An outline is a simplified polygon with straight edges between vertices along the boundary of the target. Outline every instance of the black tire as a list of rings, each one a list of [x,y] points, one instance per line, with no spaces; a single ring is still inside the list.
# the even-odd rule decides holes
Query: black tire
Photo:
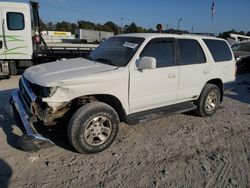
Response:
[[[206,84],[199,98],[196,102],[197,105],[196,114],[202,117],[205,117],[212,116],[216,111],[217,110],[221,100],[221,92],[219,88],[216,85],[212,84]],[[209,100],[208,97],[213,94],[213,96],[216,96],[216,101],[214,101],[212,107],[210,105],[207,104],[208,100]],[[212,108],[210,109],[208,109],[208,105],[209,106]]]
[[[102,151],[109,147],[113,142],[118,134],[119,124],[119,118],[117,112],[110,106],[104,103],[100,102],[93,102],[85,105],[79,108],[74,114],[69,123],[68,128],[68,136],[69,140],[72,145],[78,152],[83,153],[97,153]],[[96,143],[89,143],[88,138],[85,137],[90,131],[89,136],[94,137],[92,142],[98,142],[100,134],[101,134],[107,137],[104,143],[100,143],[100,145],[91,145]],[[104,123],[100,124],[99,120],[96,122],[95,118],[99,118],[108,119]],[[104,126],[107,126],[109,129],[109,135],[104,132],[101,132]],[[96,133],[96,137],[92,136]],[[90,132],[94,130],[96,132]]]
[[[247,69],[246,64],[242,63],[238,65],[237,66],[237,74],[243,74],[247,72]]]
[[[17,75],[18,72],[16,62],[12,61],[9,62],[9,67],[10,75],[14,76]]]

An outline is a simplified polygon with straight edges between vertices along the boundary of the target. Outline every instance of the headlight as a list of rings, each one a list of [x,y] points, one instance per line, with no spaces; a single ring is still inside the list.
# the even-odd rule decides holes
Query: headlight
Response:
[[[42,97],[48,97],[53,96],[57,89],[57,87],[43,87],[42,90]]]

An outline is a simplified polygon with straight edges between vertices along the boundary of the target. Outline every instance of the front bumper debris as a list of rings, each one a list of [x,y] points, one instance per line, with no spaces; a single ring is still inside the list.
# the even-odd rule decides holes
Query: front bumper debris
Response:
[[[25,131],[24,135],[20,139],[18,144],[21,149],[25,151],[36,151],[42,148],[46,148],[51,146],[55,144],[51,141],[51,140],[44,137],[37,132],[34,127],[33,123],[37,121],[37,120],[36,116],[32,115],[25,104],[21,96],[20,97],[20,92],[17,88],[17,90],[13,91],[11,95],[11,102],[19,114],[23,124]]]

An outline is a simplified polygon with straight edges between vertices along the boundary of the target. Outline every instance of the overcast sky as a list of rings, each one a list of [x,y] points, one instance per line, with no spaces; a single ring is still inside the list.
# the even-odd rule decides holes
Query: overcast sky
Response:
[[[228,30],[233,29],[240,31],[242,30],[246,32],[250,31],[250,0],[215,0],[215,6],[216,12],[213,23],[211,19],[212,0],[40,0],[40,15],[45,22],[69,21],[74,22],[78,20],[85,20],[97,23],[104,23],[108,21],[112,21],[119,25],[121,24],[121,18],[124,17],[124,24],[129,24],[133,22],[146,28],[155,28],[156,24],[160,23],[171,28],[177,28],[178,19],[182,18],[181,25],[181,29],[191,31],[192,27],[194,28],[194,32],[210,32],[217,33]],[[19,0],[23,2],[27,0]]]

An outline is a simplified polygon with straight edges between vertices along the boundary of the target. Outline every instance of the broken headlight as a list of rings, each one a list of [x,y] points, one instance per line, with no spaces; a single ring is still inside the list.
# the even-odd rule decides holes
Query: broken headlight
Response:
[[[52,97],[50,96],[54,95],[55,91],[56,93],[57,87],[43,87],[42,90],[42,97]]]

